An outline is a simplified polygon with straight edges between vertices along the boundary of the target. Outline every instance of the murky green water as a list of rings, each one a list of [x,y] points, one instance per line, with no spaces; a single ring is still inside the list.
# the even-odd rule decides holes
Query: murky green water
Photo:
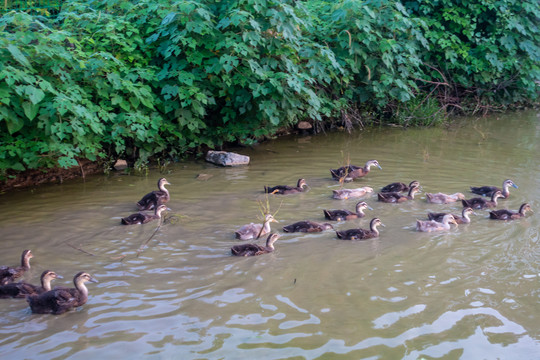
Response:
[[[361,358],[382,359],[534,359],[540,352],[540,237],[540,114],[525,112],[484,119],[464,119],[447,129],[372,129],[350,135],[343,133],[283,138],[241,152],[252,157],[249,167],[220,168],[204,162],[185,162],[169,167],[165,176],[172,183],[169,219],[147,244],[157,224],[127,227],[119,225],[120,217],[136,212],[135,202],[153,188],[161,174],[152,171],[147,177],[112,175],[0,195],[1,265],[15,265],[25,247],[33,250],[32,271],[24,278],[36,284],[43,269],[52,269],[65,277],[54,284],[67,286],[75,273],[84,269],[100,280],[99,284],[89,284],[90,299],[84,307],[60,316],[31,314],[23,299],[0,299],[0,352],[5,359],[80,359],[99,358],[190,359],[357,359]],[[372,208],[366,219],[335,223],[336,230],[368,225],[369,219],[377,215],[386,225],[378,239],[361,242],[338,241],[332,231],[313,234],[282,234],[275,253],[253,258],[231,258],[229,248],[237,243],[233,230],[260,217],[258,199],[264,202],[263,185],[294,184],[303,176],[311,187],[309,193],[269,198],[269,203],[279,222],[272,230],[302,219],[323,221],[322,209],[353,208],[357,200],[332,200],[330,191],[339,187],[327,171],[345,163],[347,158],[359,166],[369,159],[377,159],[382,166],[346,188],[370,186],[377,190],[390,182],[420,180],[423,190],[414,201],[398,205],[378,203],[375,194],[364,198]],[[486,210],[478,210],[471,223],[444,233],[419,233],[414,230],[416,219],[423,219],[428,211],[461,211],[459,204],[435,205],[426,202],[424,192],[463,192],[470,198],[469,185],[500,185],[505,178],[512,178],[520,188],[511,190],[511,198],[500,201],[500,208],[517,209],[522,202],[529,202],[534,211],[523,220],[508,222],[489,221]],[[195,179],[201,173],[213,176],[207,182]]]

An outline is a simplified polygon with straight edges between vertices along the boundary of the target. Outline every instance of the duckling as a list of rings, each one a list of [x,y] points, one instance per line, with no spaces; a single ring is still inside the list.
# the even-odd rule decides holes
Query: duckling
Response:
[[[27,301],[33,313],[51,313],[55,315],[61,314],[73,308],[81,306],[87,302],[88,296],[88,290],[85,285],[86,282],[99,282],[89,274],[85,272],[80,272],[75,275],[73,281],[76,288],[56,288],[38,295],[27,296]]]
[[[6,297],[20,298],[24,297],[28,295],[35,295],[43,293],[51,290],[51,281],[58,278],[60,279],[64,277],[57,274],[54,271],[46,270],[41,274],[41,286],[30,284],[25,282],[9,283],[5,285],[0,286],[0,298],[8,298]]]
[[[365,213],[363,211],[366,209],[374,210],[368,206],[366,202],[362,201],[356,204],[356,213],[345,209],[341,210],[323,210],[326,219],[336,221],[343,221],[365,217]]]
[[[295,232],[320,232],[326,230],[333,229],[332,225],[328,223],[319,223],[307,220],[301,221],[283,227],[283,231],[288,233]]]
[[[249,223],[251,224],[244,225],[235,232],[235,237],[240,240],[248,240],[254,238],[258,239],[259,237],[267,234],[271,231],[270,224],[272,222],[278,222],[271,214],[267,214],[263,223],[264,224]]]
[[[459,215],[452,214],[457,224],[469,224],[471,221],[469,215],[474,213],[473,209],[469,207],[463,208],[462,215],[463,216],[457,216]],[[448,215],[448,213],[433,213],[429,212],[428,215],[428,219],[430,220],[434,220],[441,223],[445,215]]]
[[[342,200],[350,198],[356,198],[361,197],[369,193],[373,192],[373,188],[366,186],[364,187],[353,189],[345,189],[333,190],[333,198],[336,199]]]
[[[452,214],[447,214],[443,217],[442,222],[431,220],[425,221],[417,220],[416,227],[417,231],[428,232],[441,231],[450,229],[450,224],[457,224],[456,220]]]
[[[454,202],[465,199],[465,195],[461,193],[457,193],[451,194],[450,195],[439,192],[440,193],[426,193],[426,198],[427,202],[431,203],[440,204],[444,204]]]
[[[0,285],[6,285],[6,284],[14,281],[14,279],[21,277],[26,271],[30,269],[30,259],[34,257],[30,250],[24,250],[21,257],[21,266],[14,267],[4,266],[0,266]]]
[[[502,210],[498,210],[490,211],[490,219],[501,220],[513,220],[518,219],[524,217],[526,212],[529,211],[533,211],[528,203],[523,203],[520,207],[519,211],[515,212],[503,209]]]
[[[333,179],[340,181],[350,182],[359,177],[362,177],[368,174],[370,171],[371,166],[375,166],[382,170],[382,168],[379,164],[377,160],[370,160],[366,162],[365,167],[361,167],[353,165],[344,166],[337,169],[330,169],[331,175]]]
[[[474,209],[481,209],[495,207],[497,206],[497,198],[502,197],[502,192],[498,190],[498,191],[494,192],[491,197],[491,201],[487,200],[483,198],[474,198],[466,200],[466,199],[461,200],[464,207],[470,207]]]
[[[297,185],[296,187],[289,186],[287,185],[279,185],[272,187],[264,186],[264,191],[265,193],[274,194],[283,194],[281,195],[292,194],[302,192],[304,192],[308,185],[307,184],[305,179],[302,178],[298,180]]]
[[[387,203],[400,203],[404,202],[408,200],[413,200],[414,198],[415,193],[420,191],[419,187],[414,185],[409,189],[408,195],[406,196],[398,192],[383,193],[379,193],[377,194],[378,198],[379,201]]]
[[[158,206],[167,202],[170,200],[170,196],[169,192],[165,187],[165,185],[172,185],[164,178],[160,178],[158,181],[158,189],[160,190],[150,192],[143,197],[137,204],[138,209],[141,211],[150,210],[154,209]]]
[[[490,197],[497,191],[501,191],[503,199],[504,198],[508,198],[510,194],[509,191],[509,187],[511,186],[517,189],[518,187],[512,180],[508,179],[505,179],[502,185],[502,191],[499,187],[492,186],[470,187],[472,193],[478,194],[484,196]]]
[[[360,228],[344,230],[345,231],[336,231],[336,234],[339,239],[346,240],[361,240],[378,237],[379,236],[379,232],[377,228],[379,226],[385,226],[379,218],[373,218],[370,223],[370,230]]]
[[[236,245],[231,248],[232,255],[237,256],[256,256],[264,254],[273,252],[275,249],[273,245],[280,235],[276,233],[272,233],[268,235],[266,242],[266,246],[262,246],[257,244],[252,243],[248,244]]]
[[[413,185],[418,187],[420,186],[419,182],[415,180],[410,182],[409,185],[399,182],[392,183],[387,185],[382,188],[380,192],[382,193],[395,192],[408,192],[409,190]]]
[[[163,211],[167,210],[166,205],[160,205],[155,209],[155,213],[153,214],[141,213],[143,212],[133,214],[127,217],[121,219],[121,224],[127,225],[144,224],[154,220],[161,219],[161,215]]]

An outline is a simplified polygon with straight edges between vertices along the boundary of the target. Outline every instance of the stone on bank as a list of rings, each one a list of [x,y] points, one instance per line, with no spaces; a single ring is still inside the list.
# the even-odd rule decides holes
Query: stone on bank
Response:
[[[224,166],[236,166],[245,165],[249,164],[250,158],[247,156],[231,152],[221,151],[217,151],[209,150],[206,155],[206,161],[219,165]]]

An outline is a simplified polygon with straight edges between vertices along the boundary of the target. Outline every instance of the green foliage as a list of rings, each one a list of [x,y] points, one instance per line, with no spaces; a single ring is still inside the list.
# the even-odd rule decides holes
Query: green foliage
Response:
[[[503,105],[537,100],[540,77],[539,5],[533,0],[452,1],[448,0],[409,1],[371,0],[312,1],[244,0],[165,0],[143,1],[104,0],[66,2],[57,17],[49,18],[14,12],[0,17],[0,171],[75,165],[78,157],[91,159],[123,157],[143,171],[149,159],[158,158],[165,163],[199,147],[217,147],[228,142],[254,143],[302,120],[332,124],[339,118],[348,129],[353,118],[361,124],[363,114],[408,126],[437,124],[444,120],[447,108],[466,109],[466,103]]]
[[[452,0],[432,0],[430,1],[409,1],[403,2],[411,15],[422,19],[427,25],[425,36],[429,43],[429,47],[422,54],[423,61],[439,69],[440,73],[432,69],[428,74],[431,80],[449,83],[452,89],[450,96],[461,98],[471,96],[482,103],[509,104],[538,98],[538,81],[540,77],[540,30],[539,26],[540,8],[538,0],[523,0],[461,1],[458,5]]]

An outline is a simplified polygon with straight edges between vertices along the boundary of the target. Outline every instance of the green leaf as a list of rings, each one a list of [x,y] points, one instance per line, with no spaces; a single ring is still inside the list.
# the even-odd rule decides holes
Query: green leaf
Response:
[[[26,86],[25,90],[26,96],[27,94],[30,100],[33,104],[38,104],[45,97],[45,93],[40,89],[29,85],[30,86]]]
[[[36,116],[39,110],[40,106],[27,101],[24,101],[22,105],[24,112],[27,118],[32,121]]]
[[[6,119],[7,125],[8,130],[10,134],[13,134],[21,129],[24,125],[24,120],[13,114],[9,114],[11,115],[10,117]]]
[[[24,55],[15,45],[11,44],[10,43],[7,47],[8,50],[17,61],[23,66],[31,68],[31,66],[28,60]]]

